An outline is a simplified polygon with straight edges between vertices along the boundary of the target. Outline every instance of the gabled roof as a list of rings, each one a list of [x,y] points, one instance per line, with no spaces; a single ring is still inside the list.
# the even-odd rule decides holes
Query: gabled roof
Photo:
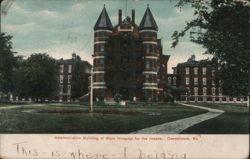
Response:
[[[110,29],[111,31],[112,27],[113,29],[112,24],[109,17],[107,12],[105,8],[105,5],[94,27],[94,30],[101,29]]]
[[[151,29],[158,30],[158,27],[152,14],[149,8],[149,5],[146,10],[139,26],[139,29]]]

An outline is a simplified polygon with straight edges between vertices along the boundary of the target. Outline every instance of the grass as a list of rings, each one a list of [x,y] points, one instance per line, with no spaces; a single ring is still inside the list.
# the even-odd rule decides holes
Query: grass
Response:
[[[196,105],[201,105],[206,107],[218,109],[225,111],[223,114],[213,119],[211,119],[207,121],[202,122],[187,129],[182,132],[184,134],[249,134],[249,122],[250,124],[249,117],[249,108],[247,107],[243,107],[239,105],[229,104],[213,104],[203,103],[199,103]]]
[[[53,105],[20,107],[20,108],[5,110],[0,110],[0,133],[101,133],[99,134],[108,133],[115,133],[126,134],[143,128],[168,122],[207,112],[200,109],[187,107],[176,104],[162,104],[155,106],[134,106],[130,105],[126,107],[107,106],[103,107],[97,106],[95,108],[95,112],[91,114],[87,112],[88,108],[80,105],[62,105],[58,106]]]

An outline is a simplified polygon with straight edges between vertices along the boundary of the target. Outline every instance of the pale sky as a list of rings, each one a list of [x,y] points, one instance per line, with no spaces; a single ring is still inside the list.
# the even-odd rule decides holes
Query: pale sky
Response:
[[[74,52],[80,56],[84,60],[86,60],[92,63],[93,46],[93,27],[105,3],[106,9],[114,27],[118,22],[118,9],[123,9],[123,18],[125,18],[125,0],[9,0],[13,2],[11,6],[7,11],[7,14],[2,14],[2,32],[6,32],[13,36],[13,50],[26,57],[33,53],[47,53],[51,56],[57,59],[62,58],[66,59],[71,58],[71,54]],[[162,38],[163,53],[167,55],[171,55],[168,65],[170,73],[172,69],[177,63],[186,61],[192,54],[196,55],[197,59],[204,59],[208,56],[202,54],[205,50],[200,46],[189,41],[188,36],[182,40],[176,48],[171,48],[171,35],[176,30],[181,30],[185,25],[185,23],[193,18],[193,9],[189,7],[185,7],[180,9],[175,7],[175,2],[171,2],[168,0],[128,0],[127,4],[127,15],[131,17],[131,9],[135,9],[135,19],[137,24],[139,25],[148,4],[159,28],[158,34],[158,38]]]

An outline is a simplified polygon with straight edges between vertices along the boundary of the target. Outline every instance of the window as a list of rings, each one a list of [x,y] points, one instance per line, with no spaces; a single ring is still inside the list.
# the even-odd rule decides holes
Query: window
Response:
[[[62,94],[63,94],[63,85],[60,85],[59,89],[59,93]]]
[[[146,54],[149,54],[150,52],[150,45],[146,45]]]
[[[188,87],[186,87],[186,95],[189,94],[190,94],[190,88]]]
[[[104,44],[100,44],[100,51],[103,52],[104,50]]]
[[[214,86],[212,89],[212,95],[215,95],[216,91],[216,88]]]
[[[171,77],[168,77],[168,84],[171,84]]]
[[[202,70],[202,74],[205,75],[206,75],[206,67],[203,67]]]
[[[194,78],[194,85],[198,85],[198,78]]]
[[[63,83],[63,80],[64,76],[62,75],[60,75],[60,83]]]
[[[207,78],[203,78],[203,85],[206,85],[207,84],[206,79]]]
[[[145,63],[146,67],[145,65],[146,69],[148,69],[150,68],[150,61],[148,60],[145,61],[146,65]]]
[[[194,67],[194,74],[197,75],[198,73],[198,67]]]
[[[187,75],[189,75],[189,67],[187,67],[185,68],[186,74]]]
[[[63,73],[64,71],[64,65],[60,65],[60,73]]]
[[[149,74],[145,75],[145,82],[149,82],[149,75],[147,75]]]
[[[68,85],[68,90],[67,88],[68,94],[71,94],[71,85]]]
[[[212,84],[214,87],[215,83],[215,80],[213,78],[212,80]]]
[[[71,83],[71,80],[72,76],[70,75],[68,75],[68,83]]]
[[[198,87],[194,87],[194,95],[198,95]]]
[[[215,76],[215,70],[213,70],[215,69],[211,70],[211,75],[214,76]]]
[[[203,95],[207,95],[207,88],[205,87],[203,87]]]
[[[93,79],[94,82],[103,82],[104,80],[104,74],[94,74]]]
[[[72,65],[68,65],[68,73],[71,73],[72,71]]]
[[[223,88],[219,87],[219,95],[222,95],[222,89]]]
[[[186,85],[189,85],[189,78],[186,78]]]
[[[222,85],[222,81],[220,79],[219,81],[219,85],[221,86]]]
[[[173,84],[175,87],[176,83],[176,77],[173,77]]]
[[[100,67],[104,67],[104,59],[99,59],[100,61],[99,60],[100,64]]]
[[[186,67],[185,71],[186,69],[186,75],[189,75],[189,67]]]

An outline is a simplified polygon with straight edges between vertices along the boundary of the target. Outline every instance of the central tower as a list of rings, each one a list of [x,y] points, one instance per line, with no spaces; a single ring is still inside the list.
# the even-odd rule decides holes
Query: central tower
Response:
[[[167,70],[162,70],[162,61],[167,62],[166,60],[160,60],[167,55],[162,55],[161,39],[157,39],[157,35],[158,27],[150,10],[149,5],[147,8],[139,26],[135,22],[135,10],[132,10],[131,17],[128,16],[123,19],[122,14],[122,10],[118,10],[118,24],[113,27],[107,12],[104,5],[104,7],[94,27],[95,34],[94,37],[94,73],[93,85],[94,93],[94,99],[99,100],[114,100],[114,98],[118,97],[123,100],[157,101],[161,100],[161,94],[163,94],[163,89],[161,85],[161,80],[162,72],[167,74]]]

